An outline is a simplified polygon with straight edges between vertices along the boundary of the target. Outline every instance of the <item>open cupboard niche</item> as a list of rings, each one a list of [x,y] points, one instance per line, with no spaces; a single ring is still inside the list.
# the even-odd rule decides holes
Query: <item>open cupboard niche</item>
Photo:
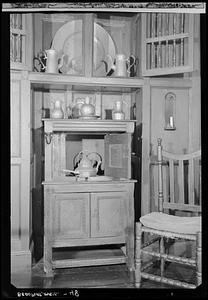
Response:
[[[68,169],[73,170],[75,157],[80,151],[97,152],[102,158],[99,175],[109,175],[109,167],[114,164],[108,158],[113,157],[118,160],[118,164],[120,177],[131,178],[130,166],[131,162],[132,134],[133,134],[136,121],[136,103],[141,101],[141,88],[100,88],[95,90],[80,86],[73,86],[70,90],[68,86],[66,91],[58,89],[50,89],[49,86],[41,87],[35,85],[33,89],[34,106],[34,110],[38,112],[38,115],[34,115],[34,127],[40,128],[39,147],[37,150],[38,144],[34,145],[37,153],[42,152],[42,160],[48,158],[44,152],[44,141],[40,142],[40,138],[44,139],[47,132],[52,134],[50,138],[53,145],[54,153],[50,163],[50,175],[45,174],[45,179],[49,178],[53,179],[58,178],[67,179],[62,169]],[[76,104],[76,100],[89,96],[96,110],[97,120],[87,120],[87,121],[74,118],[69,114],[68,107],[72,107]],[[106,111],[113,110],[115,102],[119,100],[123,102],[123,111],[125,115],[125,119],[120,121],[115,121],[111,119],[106,119]],[[64,115],[64,119],[52,119],[51,115],[53,108],[53,104],[56,100],[60,100],[62,104]],[[120,147],[111,145],[108,150],[106,144],[113,144],[112,138],[119,145],[124,143],[123,148],[128,150],[128,158],[125,164],[126,171],[121,171],[120,165],[123,157]],[[114,171],[113,176],[118,177]],[[106,160],[109,164],[107,169]],[[36,139],[35,143],[37,143],[37,134]],[[44,178],[42,173],[42,180]]]
[[[95,116],[100,120],[112,119],[112,114],[110,118],[107,113],[111,110],[111,114],[115,106],[116,101],[121,101],[123,105],[121,106],[125,116],[124,120],[136,120],[136,104],[137,94],[141,92],[139,88],[117,88],[101,87],[96,88],[81,86],[70,86],[59,88],[49,87],[51,86],[37,87],[36,84],[33,90],[36,98],[36,94],[41,93],[42,97],[42,103],[40,108],[42,111],[41,118],[52,118],[52,113],[55,101],[60,101],[64,114],[64,119],[74,119],[72,112],[73,107],[75,107],[80,100],[85,101],[86,97],[89,97],[90,104],[92,104],[95,108]]]
[[[100,153],[102,157],[102,163],[101,167],[102,173],[106,174],[105,168],[106,164],[105,153],[105,145],[104,140],[107,135],[112,134],[129,132],[131,136],[129,142],[131,147],[131,151],[135,152],[135,146],[134,129],[136,125],[141,123],[142,115],[142,87],[136,87],[114,86],[92,86],[92,84],[86,85],[74,84],[72,85],[64,83],[52,84],[45,83],[40,80],[31,84],[32,90],[32,114],[33,132],[32,145],[34,160],[34,184],[35,190],[40,190],[41,183],[45,178],[45,170],[49,169],[45,167],[45,161],[46,157],[44,147],[45,140],[44,133],[44,122],[50,127],[49,132],[54,121],[59,123],[59,129],[56,129],[53,136],[53,140],[60,152],[59,157],[62,157],[62,167],[56,165],[56,178],[59,177],[59,179],[66,177],[61,169],[72,169],[74,156],[79,152],[83,150],[87,150]],[[77,119],[72,119],[68,113],[67,107],[75,105],[77,99],[86,97],[89,96],[96,110],[95,113],[99,118],[88,122]],[[125,120],[122,121],[106,120],[106,110],[112,110],[116,100],[124,101],[123,110],[125,114]],[[57,100],[61,101],[64,113],[64,119],[56,120],[51,119],[51,114],[53,107],[53,103]],[[60,133],[60,123],[63,128],[68,125],[68,129]],[[90,131],[86,126],[90,124],[94,129]],[[127,178],[132,178],[129,169]],[[60,140],[62,140],[62,146],[58,146]],[[50,164],[50,175],[53,172]],[[40,201],[41,196],[37,197]],[[77,128],[73,130],[74,125]]]
[[[71,180],[75,180],[75,176],[70,176],[63,171],[66,170],[74,170],[78,165],[79,152],[84,152],[90,153],[89,157],[95,161],[101,159],[102,164],[100,166],[98,170],[97,176],[101,176],[101,180],[103,175],[108,176],[113,179],[131,179],[131,133],[126,133],[96,134],[98,133],[84,134],[83,133],[73,134],[66,132],[67,128],[65,127],[61,133],[58,131],[53,131],[53,135],[51,139],[51,145],[47,144],[45,149],[47,150],[45,161],[46,168],[45,175],[45,180],[54,180],[70,182]],[[48,126],[49,121],[44,121],[46,130]],[[89,181],[92,178],[88,178]]]

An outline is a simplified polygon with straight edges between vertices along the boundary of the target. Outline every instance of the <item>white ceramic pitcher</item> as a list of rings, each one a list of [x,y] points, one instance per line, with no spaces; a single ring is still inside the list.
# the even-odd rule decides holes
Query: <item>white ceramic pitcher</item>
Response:
[[[64,118],[64,112],[62,106],[62,101],[58,100],[57,100],[53,103],[52,101],[52,106],[53,108],[51,114],[51,118],[54,119],[60,119]]]

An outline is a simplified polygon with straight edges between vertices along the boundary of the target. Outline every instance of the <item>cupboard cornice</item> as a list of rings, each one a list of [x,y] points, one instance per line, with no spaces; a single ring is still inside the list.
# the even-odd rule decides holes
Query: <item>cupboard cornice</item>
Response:
[[[57,131],[80,132],[94,132],[98,133],[115,132],[124,132],[133,133],[134,131],[134,124],[137,120],[130,121],[126,120],[122,121],[122,120],[118,121],[112,120],[90,120],[84,121],[86,120],[72,119],[53,120],[51,119],[49,120],[45,119],[45,131],[48,132]]]

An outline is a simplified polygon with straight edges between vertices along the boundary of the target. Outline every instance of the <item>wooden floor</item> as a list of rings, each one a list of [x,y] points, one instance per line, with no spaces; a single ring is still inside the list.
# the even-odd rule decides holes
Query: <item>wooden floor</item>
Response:
[[[14,286],[18,288],[48,288],[52,289],[85,288],[117,288],[134,289],[134,278],[129,274],[125,264],[104,266],[97,266],[62,269],[56,269],[54,273],[54,277],[46,277],[43,271],[42,258],[38,263],[33,266],[31,272],[22,271],[21,273],[13,273],[11,277],[11,281]],[[166,270],[169,276],[190,282],[194,282],[194,271],[189,267],[185,267],[169,264]],[[142,280],[141,289],[148,289],[152,288],[161,289],[173,288],[170,286],[146,280]]]
[[[167,285],[147,280],[142,280],[140,289],[135,289],[134,276],[128,272],[128,270],[125,264],[99,266],[81,267],[72,268],[56,269],[53,277],[47,277],[43,269],[43,264],[42,253],[36,253],[36,262],[31,269],[25,270],[15,270],[15,272],[11,274],[11,281],[12,285],[19,289],[37,289],[35,290],[45,289],[48,291],[52,289],[58,289],[59,291],[71,289],[84,289],[96,291],[98,293],[102,292],[102,295],[118,289],[124,293],[140,293],[152,291],[152,289],[157,289],[157,293],[160,292],[171,293],[174,287]],[[179,264],[166,262],[165,275],[173,279],[176,279],[190,283],[195,283],[195,273],[192,267],[186,266],[186,267]],[[153,267],[145,271],[159,275],[159,264],[155,263]],[[175,245],[174,251],[175,251],[181,254],[184,249],[181,242]],[[188,247],[190,253],[189,254],[185,251],[186,254],[191,255],[190,248],[192,247]],[[179,289],[183,292],[184,292],[184,289]]]

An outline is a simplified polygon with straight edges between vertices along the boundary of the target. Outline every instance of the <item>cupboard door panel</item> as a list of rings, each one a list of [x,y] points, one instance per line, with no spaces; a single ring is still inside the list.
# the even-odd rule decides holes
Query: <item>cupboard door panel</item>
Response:
[[[105,175],[110,176],[117,178],[131,178],[131,134],[125,133],[121,134],[110,134],[105,136]]]
[[[21,202],[20,190],[21,182],[20,184],[21,176],[21,165],[12,165],[11,168],[11,187],[12,185],[11,194],[11,232],[12,238],[11,247],[13,251],[21,250],[21,236],[20,231],[21,233],[21,226],[20,213],[21,206],[20,208]]]
[[[119,236],[124,235],[124,230],[126,221],[125,216],[125,205],[124,207],[125,193],[123,192],[109,192],[105,193],[92,193],[91,196],[91,237],[108,237]]]
[[[13,79],[12,77],[11,89],[11,93],[10,91],[11,97],[11,104],[10,108],[11,120],[11,156],[14,157],[20,157],[21,147],[21,141],[20,136],[21,126],[21,105],[20,101],[21,97],[21,83],[20,78],[18,79]]]
[[[32,70],[32,14],[10,14],[10,55],[11,69],[26,70]]]
[[[193,42],[194,22],[194,18],[193,14],[175,13],[148,13],[146,14],[142,14],[142,34],[141,39],[142,43],[142,76],[153,76],[169,74],[189,72],[193,72]]]
[[[76,238],[80,238],[89,237],[89,193],[71,193],[69,194],[55,194],[54,198],[53,209],[53,233],[54,237],[59,239]]]

